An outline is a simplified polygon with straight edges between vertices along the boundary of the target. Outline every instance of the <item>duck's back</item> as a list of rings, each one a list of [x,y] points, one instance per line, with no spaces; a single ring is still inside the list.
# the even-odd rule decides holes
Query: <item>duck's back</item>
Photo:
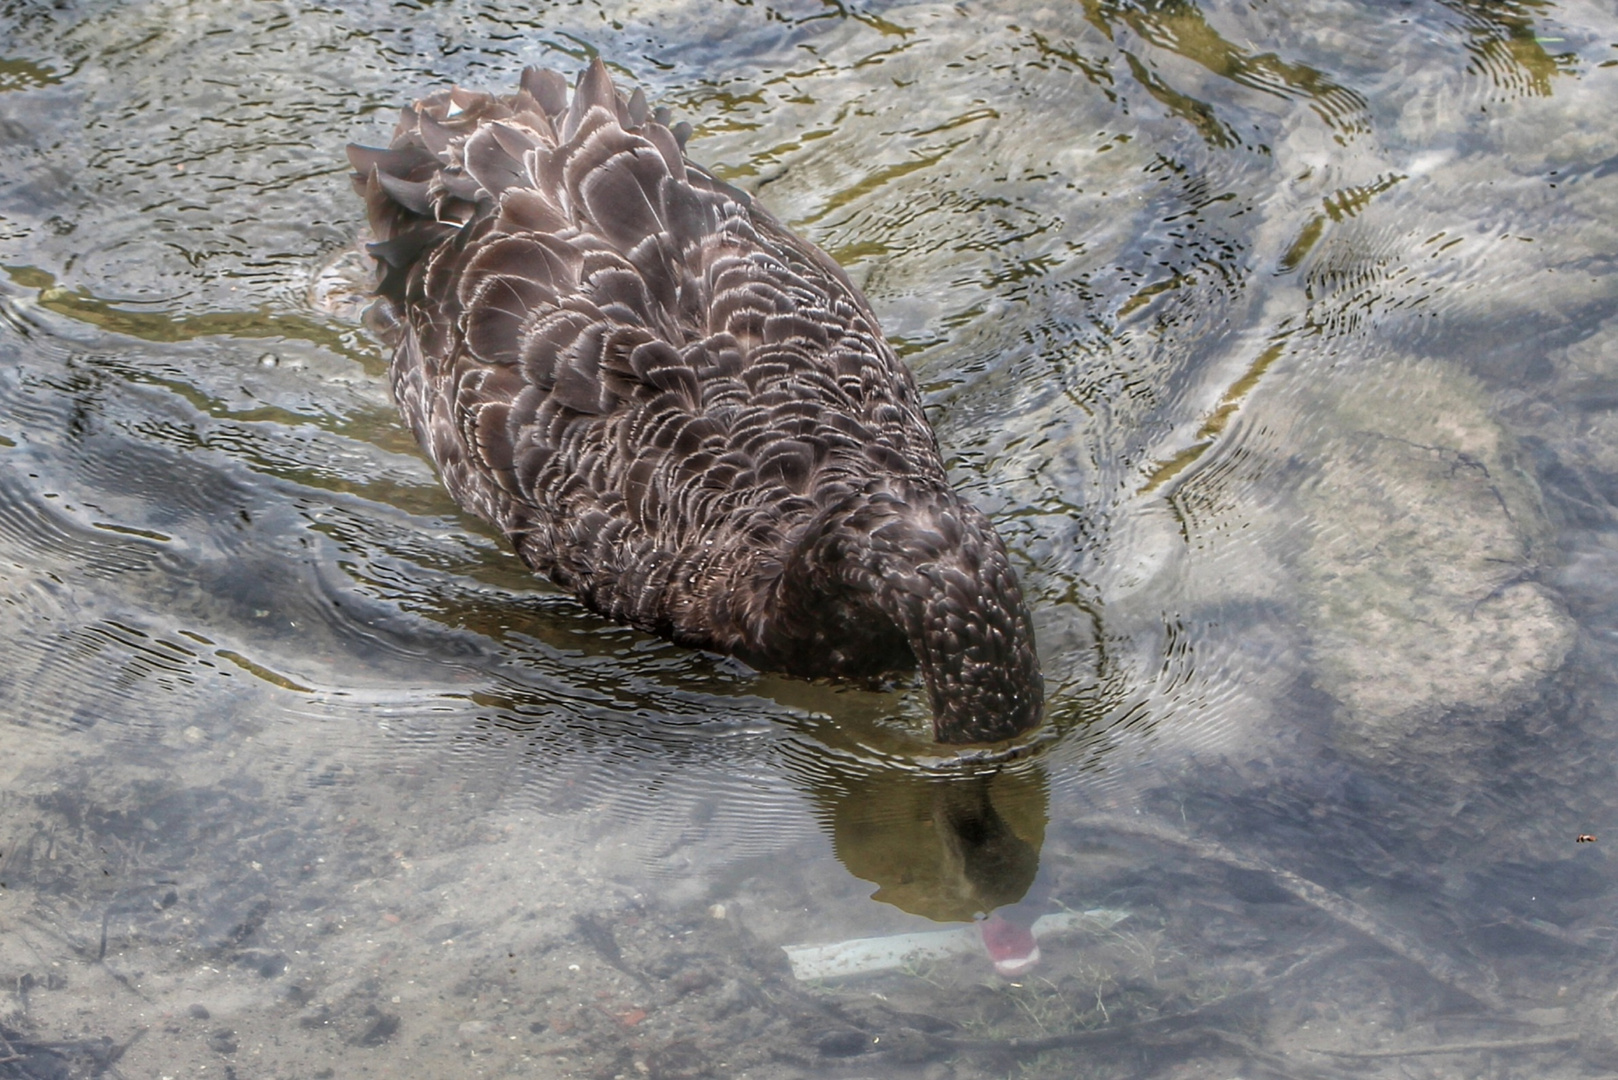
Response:
[[[812,522],[850,499],[885,492],[946,491],[940,458],[911,376],[887,345],[864,299],[830,258],[789,232],[746,195],[684,160],[677,134],[648,112],[641,94],[623,100],[597,60],[570,99],[560,75],[529,70],[518,93],[502,99],[454,89],[407,108],[389,151],[350,150],[377,239],[396,400],[458,501],[508,532],[527,562],[607,615],[686,641],[740,652],[747,597],[725,595],[741,577],[715,568],[746,568],[756,582]],[[867,656],[862,664],[879,671],[896,657]]]

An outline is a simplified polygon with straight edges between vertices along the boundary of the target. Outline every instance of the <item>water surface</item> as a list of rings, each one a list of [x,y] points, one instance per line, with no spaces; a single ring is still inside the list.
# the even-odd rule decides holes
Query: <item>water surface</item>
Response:
[[[558,1077],[1583,1076],[1618,1067],[1613,873],[1618,456],[1618,21],[1608,5],[1542,0],[974,3],[65,3],[0,5],[0,1015],[1,1076],[523,1076]],[[1048,741],[1009,765],[962,759],[929,746],[917,687],[855,688],[792,681],[609,625],[529,575],[494,534],[453,506],[397,421],[352,289],[363,210],[347,185],[344,143],[387,141],[398,106],[449,82],[505,90],[527,63],[575,70],[593,53],[697,127],[689,150],[843,262],[918,375],[955,480],[1002,528],[1034,609],[1049,689]],[[955,927],[994,908],[1009,917],[1098,912],[1042,939],[1039,967],[1007,980],[976,950],[843,979],[796,979],[781,948]]]

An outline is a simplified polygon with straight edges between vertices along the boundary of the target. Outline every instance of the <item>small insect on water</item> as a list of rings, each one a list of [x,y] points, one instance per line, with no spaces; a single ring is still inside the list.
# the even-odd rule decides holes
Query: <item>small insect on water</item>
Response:
[[[1594,834],[1579,834],[1576,839],[1575,843],[1592,843],[1596,842],[1597,838]]]

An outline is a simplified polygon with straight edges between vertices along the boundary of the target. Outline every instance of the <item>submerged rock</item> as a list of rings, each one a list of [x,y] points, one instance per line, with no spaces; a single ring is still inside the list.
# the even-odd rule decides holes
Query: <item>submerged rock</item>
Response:
[[[1490,415],[1483,390],[1469,375],[1434,362],[1412,361],[1396,365],[1381,379],[1364,380],[1326,400],[1332,435],[1317,453],[1318,472],[1298,497],[1314,528],[1299,562],[1303,615],[1312,633],[1315,682],[1342,704],[1336,731],[1337,745],[1358,757],[1391,763],[1410,755],[1451,757],[1472,748],[1447,719],[1499,719],[1529,699],[1543,679],[1561,666],[1574,641],[1575,625],[1557,599],[1533,579],[1535,553],[1547,529],[1536,488],[1518,468],[1511,439]]]

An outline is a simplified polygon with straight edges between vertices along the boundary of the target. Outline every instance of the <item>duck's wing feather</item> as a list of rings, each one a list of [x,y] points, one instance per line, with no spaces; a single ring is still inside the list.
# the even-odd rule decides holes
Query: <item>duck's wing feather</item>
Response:
[[[351,149],[356,185],[367,201],[381,273],[378,293],[394,310],[393,388],[402,410],[459,502],[507,530],[529,562],[609,615],[690,641],[716,635],[709,643],[729,649],[717,608],[735,601],[692,588],[717,559],[769,559],[818,513],[873,485],[943,485],[942,465],[912,377],[888,346],[866,301],[832,259],[785,228],[747,195],[685,160],[677,131],[649,113],[643,96],[621,97],[598,60],[585,71],[570,98],[559,74],[530,70],[510,98],[447,90],[406,109],[389,150]]]

